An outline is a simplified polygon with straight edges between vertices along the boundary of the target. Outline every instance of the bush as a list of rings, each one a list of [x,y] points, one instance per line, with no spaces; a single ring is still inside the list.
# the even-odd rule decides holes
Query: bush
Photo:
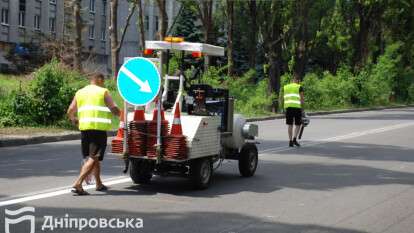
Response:
[[[73,71],[62,68],[56,60],[50,63],[45,65],[39,69],[33,74],[34,78],[31,82],[27,91],[20,91],[12,93],[9,97],[8,101],[4,102],[1,106],[4,110],[0,116],[0,125],[5,126],[26,126],[49,125],[55,124],[63,119],[67,108],[71,101],[75,93],[81,86],[85,85],[86,81],[81,75]]]
[[[230,92],[230,95],[235,98],[235,108],[236,112],[242,113],[245,115],[249,116],[268,115],[270,112],[270,106],[272,105],[272,101],[276,99],[277,96],[275,94],[271,95],[268,94],[268,80],[264,79],[260,81],[256,84],[252,83],[252,81],[256,75],[256,72],[254,70],[250,70],[241,77],[233,78],[227,81]]]
[[[413,103],[414,101],[414,81],[408,88],[408,102]]]

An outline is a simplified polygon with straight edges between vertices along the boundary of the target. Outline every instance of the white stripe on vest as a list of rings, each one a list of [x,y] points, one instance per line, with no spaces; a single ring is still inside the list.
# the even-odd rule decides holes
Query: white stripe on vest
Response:
[[[284,95],[284,98],[293,97],[301,98],[300,97],[300,95],[298,94],[288,94]]]
[[[79,119],[80,124],[81,123],[92,122],[102,123],[111,124],[112,120],[111,122],[111,119],[99,118],[83,118]]]
[[[285,104],[289,103],[300,104],[302,103],[299,101],[292,100],[288,100],[284,102],[286,103]]]
[[[105,112],[110,112],[110,109],[107,107],[97,106],[89,105],[85,105],[87,106],[83,106],[78,109],[78,112],[89,111],[93,110]]]

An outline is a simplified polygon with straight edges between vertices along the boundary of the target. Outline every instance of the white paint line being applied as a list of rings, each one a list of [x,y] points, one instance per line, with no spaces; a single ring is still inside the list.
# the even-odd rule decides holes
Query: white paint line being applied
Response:
[[[51,192],[47,192],[31,195],[25,195],[22,197],[14,199],[4,201],[0,202],[0,207],[5,206],[22,203],[25,202],[42,199],[71,193],[71,188],[65,188],[65,189],[53,191]],[[109,186],[118,184],[131,182],[131,179],[128,177],[123,177],[125,178],[112,179],[108,181],[104,180],[105,185]],[[95,185],[89,185],[84,187],[84,190],[88,190],[95,189]]]
[[[319,141],[306,143],[302,144],[305,146],[309,146],[344,140],[357,137],[368,135],[376,134],[384,132],[398,129],[411,126],[414,126],[414,121],[409,123],[405,123],[388,126],[379,128],[356,132],[352,133],[329,138],[323,139]],[[55,188],[54,191],[46,192],[48,191],[42,192],[22,195],[21,197],[0,202],[0,207],[5,206],[26,202],[47,198],[52,197],[58,196],[71,193],[71,189],[67,187],[62,188],[64,189]],[[131,178],[124,176],[116,178],[111,178],[104,181],[107,186],[131,182]],[[277,147],[260,151],[260,153],[275,152],[285,151],[293,148],[290,147]],[[93,185],[88,185],[83,189],[88,190],[94,189],[96,187]]]

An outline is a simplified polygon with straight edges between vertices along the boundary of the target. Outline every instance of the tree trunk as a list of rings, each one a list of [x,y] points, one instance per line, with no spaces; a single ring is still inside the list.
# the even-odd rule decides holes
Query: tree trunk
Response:
[[[166,36],[166,34],[168,26],[168,16],[166,12],[166,0],[157,0],[157,4],[158,6],[160,19],[159,22],[159,32],[158,34],[160,38],[158,39],[163,40]],[[162,51],[160,59],[162,59],[162,64],[167,64],[168,57]]]
[[[228,68],[228,72],[227,74],[229,77],[233,75],[234,71],[233,51],[233,36],[234,12],[234,1],[232,0],[226,0],[227,10],[228,23],[227,32],[227,48]]]
[[[140,42],[141,40],[140,47],[141,55],[143,55],[145,48],[145,33],[143,17],[144,13],[143,14],[142,4],[142,0],[138,0],[138,21],[140,36]]]
[[[109,30],[110,34],[111,46],[111,66],[113,78],[116,79],[117,75],[117,71],[119,62],[118,37],[118,27],[117,23],[118,21],[117,16],[118,4],[118,0],[111,0],[110,5],[110,25]]]
[[[359,29],[356,40],[354,56],[354,67],[357,71],[358,70],[362,67],[363,67],[366,62],[369,52],[368,46],[369,32],[370,22],[366,7],[361,3],[357,1],[356,5],[357,13],[359,17]]]
[[[249,4],[250,22],[250,31],[248,37],[249,35],[249,46],[248,50],[249,58],[249,68],[251,69],[255,69],[256,65],[256,55],[257,47],[256,49],[257,41],[257,11],[256,0],[251,0],[247,3]]]
[[[79,72],[83,71],[82,70],[82,61],[81,63],[82,55],[82,26],[80,10],[81,10],[81,0],[76,0],[74,1],[73,10],[74,21],[75,35],[74,46],[75,48],[73,61],[74,63],[74,68]]]
[[[204,32],[203,38],[205,43],[211,44],[214,39],[212,34],[213,24],[212,19],[213,1],[211,0],[198,0],[197,8],[200,20],[201,20],[203,28],[203,34]],[[204,56],[204,70],[207,70],[210,64],[210,60],[209,56]]]
[[[308,35],[308,15],[309,7],[308,0],[299,0],[297,3],[298,26],[299,30],[296,37],[295,59],[293,71],[294,76],[302,80],[304,76],[307,61],[308,43],[309,40]]]
[[[269,56],[268,60],[269,68],[269,93],[274,94],[274,93],[278,94],[280,90],[280,79],[281,73],[280,69],[279,60],[276,54],[276,52],[272,52]],[[275,99],[272,103],[271,108],[272,113],[276,113],[278,109],[279,104]]]
[[[166,0],[157,0],[158,7],[159,11],[159,15],[160,19],[159,24],[159,39],[162,40],[166,37],[166,33],[168,28],[168,16],[166,10]]]
[[[111,25],[110,29],[111,37],[111,45],[112,67],[112,72],[114,75],[114,79],[116,79],[119,65],[119,54],[123,44],[127,32],[128,26],[129,28],[131,18],[134,13],[137,6],[137,1],[133,1],[132,6],[129,10],[124,26],[121,33],[121,38],[119,42],[118,40],[117,19],[117,13],[114,14],[113,12],[117,12],[118,6],[118,0],[115,0],[111,2]],[[113,25],[117,25],[114,28]]]

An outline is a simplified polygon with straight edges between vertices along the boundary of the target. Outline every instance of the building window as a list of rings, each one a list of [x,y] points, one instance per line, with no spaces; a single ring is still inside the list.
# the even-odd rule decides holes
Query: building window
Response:
[[[20,27],[24,27],[25,25],[25,11],[20,11],[19,14],[19,25]]]
[[[49,0],[50,4],[56,4],[56,0]]]
[[[107,0],[103,0],[102,3],[103,6],[102,11],[102,15],[105,16],[107,15]]]
[[[40,15],[35,15],[34,18],[34,27],[36,30],[40,30]]]
[[[145,23],[144,21],[145,25],[145,30],[148,31],[149,31],[149,16],[145,16]]]
[[[159,21],[158,16],[155,16],[155,30],[158,31],[159,27]]]
[[[94,25],[90,25],[89,27],[88,36],[89,34],[89,39],[94,39],[95,33],[95,29]]]
[[[104,26],[101,30],[101,39],[102,41],[106,41],[106,29]]]
[[[94,14],[95,10],[95,0],[89,0],[89,6],[90,12],[93,12]]]
[[[1,24],[5,24],[8,25],[9,23],[9,13],[8,9],[4,8],[1,11]]]
[[[18,22],[20,27],[24,27],[25,25],[25,18],[26,4],[26,0],[19,0],[19,22]]]
[[[56,31],[56,18],[52,17],[50,18],[49,19],[49,30],[51,33],[55,33]]]

